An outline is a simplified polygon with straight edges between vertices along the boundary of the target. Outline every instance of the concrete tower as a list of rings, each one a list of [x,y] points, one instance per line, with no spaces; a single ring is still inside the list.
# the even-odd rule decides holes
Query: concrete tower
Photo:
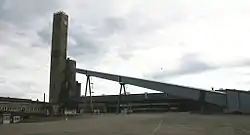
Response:
[[[81,82],[80,84],[77,80],[76,83],[76,99],[80,99],[81,93]]]
[[[53,19],[53,25],[52,40],[51,57],[50,78],[49,97],[49,102],[52,103],[60,103],[64,101],[62,100],[67,100],[68,95],[66,83],[66,68],[67,46],[68,26],[68,17],[65,13],[61,12],[59,12],[54,14]]]
[[[67,81],[66,85],[67,91],[69,94],[69,99],[75,98],[76,94],[76,61],[72,60],[68,58],[67,57],[66,65],[67,69],[66,67],[67,71],[66,69],[66,81]]]

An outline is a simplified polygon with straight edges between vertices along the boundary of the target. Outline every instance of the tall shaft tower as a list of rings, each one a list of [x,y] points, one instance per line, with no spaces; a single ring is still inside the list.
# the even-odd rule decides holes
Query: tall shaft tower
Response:
[[[66,85],[66,67],[67,61],[66,63],[67,51],[67,47],[68,27],[68,17],[65,13],[61,12],[58,12],[54,14],[53,19],[53,24],[52,41],[51,56],[50,75],[49,99],[50,104],[51,103],[60,103],[64,101],[62,100],[67,100],[68,95]]]

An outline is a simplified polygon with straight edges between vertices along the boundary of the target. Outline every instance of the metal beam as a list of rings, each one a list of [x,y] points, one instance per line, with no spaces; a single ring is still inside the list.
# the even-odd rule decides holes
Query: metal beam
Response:
[[[166,93],[183,98],[195,100],[199,101],[201,97],[205,99],[202,99],[206,102],[214,104],[221,106],[226,106],[226,94],[223,92],[212,91],[201,89],[188,87],[171,84],[154,81],[147,80],[143,79],[129,77],[118,75],[105,73],[87,70],[81,69],[76,69],[77,74],[78,73],[96,77],[104,79],[123,83],[141,87],[150,89]]]

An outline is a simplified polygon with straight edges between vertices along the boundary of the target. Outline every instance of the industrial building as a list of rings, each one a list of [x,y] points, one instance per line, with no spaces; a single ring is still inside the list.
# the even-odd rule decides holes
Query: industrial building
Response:
[[[125,95],[123,94],[120,101],[120,106],[121,110],[127,109],[134,113],[139,112],[160,112],[179,111],[177,112],[192,111],[199,110],[199,105],[195,101],[183,99],[175,96],[169,95],[165,93],[144,93],[142,94],[133,94]],[[100,96],[93,96],[92,98],[92,102],[94,110],[100,110],[100,112],[107,113],[113,113],[117,112],[118,96],[119,95],[104,95]],[[88,97],[81,97],[81,101],[78,102],[79,108],[85,110],[83,109],[89,108],[89,103],[91,96],[86,96]]]
[[[59,109],[62,110],[66,108],[76,108],[76,104],[71,101],[71,99],[76,98],[80,98],[80,91],[81,85],[80,83],[76,81],[76,61],[72,60],[69,58],[67,58],[67,49],[68,27],[68,17],[65,13],[61,12],[59,12],[54,14],[53,23],[52,40],[51,55],[50,76],[49,98],[49,103],[57,104],[59,105]]]
[[[68,16],[61,12],[60,13],[54,14],[53,23],[52,40],[51,55],[50,74],[49,101],[51,103],[55,103],[62,102],[63,98],[65,98],[66,90],[66,76],[65,71],[66,71],[67,43],[68,23]]]
[[[100,72],[81,69],[76,69],[76,72],[79,73],[84,74],[88,76],[96,77],[113,81],[120,83],[122,85],[126,84],[154,90],[169,94],[180,98],[185,99],[191,100],[197,102],[200,106],[200,111],[205,113],[210,112],[212,112],[231,113],[237,112],[242,113],[250,113],[250,108],[249,103],[250,99],[250,95],[249,91],[236,90],[226,89],[224,91],[208,90],[183,86],[171,84],[148,80],[143,79],[124,76]]]
[[[43,102],[37,101],[33,101],[29,99],[12,98],[6,97],[0,97],[0,124],[12,123],[16,123],[31,116],[44,116],[49,115],[50,104]]]
[[[205,113],[211,113],[215,112],[226,113],[232,113],[236,112],[243,113],[250,113],[250,91],[230,90],[231,89],[220,90],[207,90],[182,86],[142,79],[94,71],[76,68],[76,61],[67,57],[68,20],[68,15],[62,12],[54,13],[53,20],[52,39],[51,56],[50,73],[49,96],[49,103],[34,101],[26,99],[6,98],[0,98],[0,123],[7,119],[19,119],[15,116],[22,116],[22,118],[27,115],[53,115],[64,114],[65,110],[77,110],[76,112],[92,112],[96,109],[106,113],[113,112],[119,113],[124,109],[128,109],[133,112],[158,111],[199,111]],[[97,96],[91,96],[90,77],[96,77],[117,82],[121,85],[119,95]],[[155,93],[131,94],[127,95],[125,89],[125,85],[132,85],[161,92],[163,93]],[[76,79],[76,73],[82,74],[86,75],[87,79],[85,91],[85,95],[81,97],[81,84]],[[89,96],[87,96],[87,90],[89,90]],[[122,89],[124,89],[124,94],[122,94]]]

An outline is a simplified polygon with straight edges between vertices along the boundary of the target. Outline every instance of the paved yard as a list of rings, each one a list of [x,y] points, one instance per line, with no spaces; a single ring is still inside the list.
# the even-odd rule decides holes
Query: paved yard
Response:
[[[120,115],[110,114],[99,116],[94,116],[84,117],[80,119],[69,120],[65,121],[60,121],[37,123],[27,123],[11,125],[0,125],[0,135],[67,135],[167,135],[225,135],[250,135],[250,116],[223,115],[203,115],[183,113],[160,113],[158,114],[142,114]]]

